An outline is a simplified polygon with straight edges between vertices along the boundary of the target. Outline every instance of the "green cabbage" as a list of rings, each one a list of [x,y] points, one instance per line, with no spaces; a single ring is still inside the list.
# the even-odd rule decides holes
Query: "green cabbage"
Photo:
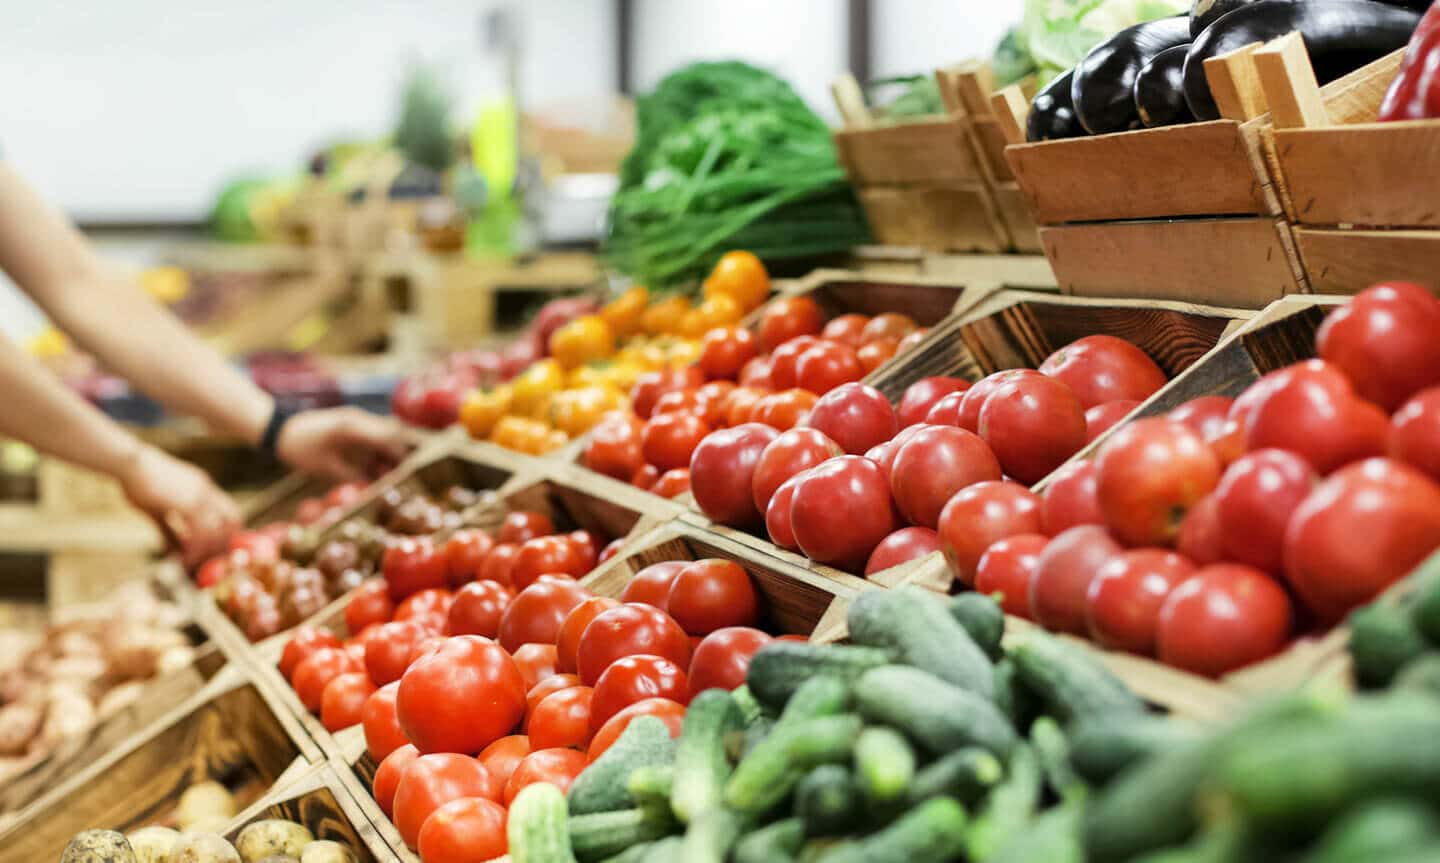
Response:
[[[1181,14],[1189,10],[1189,0],[1026,0],[1020,31],[1015,41],[1027,50],[1036,67],[1039,87],[1074,66],[1096,45],[1123,29],[1145,21]]]

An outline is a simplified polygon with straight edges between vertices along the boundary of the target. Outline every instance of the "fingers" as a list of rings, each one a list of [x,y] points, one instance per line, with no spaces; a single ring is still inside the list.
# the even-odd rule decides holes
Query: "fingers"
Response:
[[[410,446],[404,438],[402,427],[392,419],[380,417],[358,409],[342,409],[338,430],[349,445],[365,447],[392,461],[400,461],[406,454]]]

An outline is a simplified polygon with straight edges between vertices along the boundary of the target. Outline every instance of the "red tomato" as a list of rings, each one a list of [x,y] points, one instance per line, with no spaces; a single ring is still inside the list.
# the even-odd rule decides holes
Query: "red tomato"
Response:
[[[1284,534],[1291,515],[1317,484],[1320,479],[1303,459],[1292,453],[1275,449],[1261,449],[1243,456],[1226,470],[1214,492],[1223,559],[1248,565],[1276,575],[1282,571]]]
[[[1043,532],[1049,536],[1053,536],[1071,527],[1082,524],[1104,524],[1097,493],[1097,474],[1094,461],[1087,459],[1068,463],[1063,466],[1051,477],[1042,493],[1041,522]]]
[[[674,390],[663,395],[657,400],[651,413],[651,418],[669,413],[693,413],[697,415],[704,415],[704,410],[697,390],[687,389],[685,390]]]
[[[1390,282],[1371,287],[1330,313],[1322,324],[1316,335],[1317,352],[1322,359],[1332,363],[1348,376],[1358,394],[1388,411],[1393,411],[1416,392],[1440,382],[1440,345],[1434,337],[1440,330],[1440,303],[1421,286],[1402,282]]]
[[[515,544],[502,542],[496,544],[485,560],[480,571],[478,580],[497,583],[508,588],[511,584],[511,573],[520,547]]]
[[[580,529],[566,534],[566,538],[572,543],[580,557],[584,569],[587,573],[599,564],[598,557],[603,540],[596,534],[588,530]]]
[[[934,528],[946,503],[961,489],[979,482],[1000,480],[1002,476],[999,462],[984,441],[974,434],[959,428],[947,426],[930,426],[919,431],[897,449],[890,473],[890,487],[900,514],[913,524]]]
[[[1160,610],[1169,594],[1195,571],[1194,564],[1179,554],[1163,549],[1135,549],[1122,552],[1109,559],[1096,572],[1087,593],[1086,617],[1091,637],[1102,646],[1148,656],[1154,654]]]
[[[897,349],[897,355],[902,355],[915,347],[921,343],[929,333],[929,327],[919,327],[901,339]]]
[[[901,427],[907,427],[926,420],[926,416],[943,397],[955,393],[961,393],[970,388],[970,383],[962,378],[936,376],[923,378],[908,386],[902,396],[897,409],[898,420]],[[958,403],[963,399],[963,395],[954,402],[958,411]]]
[[[499,631],[499,643],[507,650],[514,651],[525,643],[555,644],[561,626],[571,610],[590,596],[574,579],[567,576],[542,575],[532,585],[519,593],[502,614]]]
[[[708,380],[725,379],[735,380],[747,362],[756,357],[758,350],[757,340],[749,329],[731,326],[714,328],[707,332],[703,338],[697,364]]]
[[[974,580],[975,591],[994,597],[998,594],[998,601],[1005,613],[1033,620],[1029,597],[1029,586],[1038,567],[1040,556],[1050,540],[1043,535],[1030,533],[1012,535],[998,540],[991,544],[980,557]]]
[[[528,725],[528,718],[543,699],[556,692],[581,685],[578,676],[572,673],[563,673],[549,676],[540,681],[527,692],[526,722]]]
[[[510,733],[524,714],[526,689],[521,673],[508,653],[495,643],[478,635],[455,636],[408,668],[401,680],[397,700],[397,714],[408,737],[423,752],[454,752],[475,753],[497,739]]]
[[[571,610],[561,627],[556,641],[557,657],[556,669],[561,672],[572,673],[578,670],[578,650],[581,636],[591,621],[603,611],[620,606],[620,601],[607,597],[593,597],[584,601]]]
[[[862,344],[867,344],[879,339],[892,338],[898,341],[917,329],[917,324],[912,318],[906,315],[892,312],[887,312],[875,316],[866,324],[861,333]]]
[[[395,792],[393,808],[395,826],[408,848],[417,848],[421,828],[427,818],[440,807],[454,800],[476,797],[498,802],[501,792],[500,786],[477,760],[466,755],[446,752],[421,755],[405,768]]]
[[[391,753],[408,743],[408,739],[399,724],[396,706],[399,685],[398,681],[378,688],[367,700],[362,710],[362,723],[368,752],[378,763]]]
[[[532,585],[542,575],[566,575],[576,578],[583,576],[589,571],[580,552],[566,536],[553,535],[531,539],[523,543],[518,549],[510,572],[510,581],[516,589],[522,591]]]
[[[631,721],[640,716],[654,716],[666,723],[673,739],[679,737],[686,708],[680,703],[664,698],[649,698],[631,705],[613,716],[593,737],[586,754],[586,760],[592,763],[617,740]]]
[[[446,641],[447,637],[442,635],[428,635],[412,647],[406,666],[412,665],[421,658],[427,655]]]
[[[864,334],[865,327],[870,323],[870,318],[864,315],[853,313],[840,315],[828,321],[821,332],[821,338],[847,345],[853,348],[859,348],[865,341]]]
[[[1337,368],[1319,360],[1309,360],[1286,368],[1271,381],[1267,392],[1254,406],[1247,425],[1246,444],[1249,450],[1273,447],[1292,451],[1303,457],[1321,474],[1327,474],[1351,462],[1384,453],[1389,432],[1388,418],[1380,409],[1356,396],[1349,382]]]
[[[398,784],[406,769],[419,757],[420,753],[413,745],[404,744],[379,761],[372,783],[372,795],[386,816],[393,817],[393,803]]]
[[[323,691],[330,681],[344,673],[359,670],[351,657],[342,647],[318,647],[296,665],[291,681],[297,695],[307,711],[317,715],[322,705]]]
[[[858,381],[864,374],[854,349],[846,344],[822,340],[807,349],[796,362],[796,385],[820,396],[845,383]]]
[[[232,534],[228,544],[228,551],[244,550],[249,553],[251,558],[257,562],[273,562],[279,560],[280,556],[279,544],[275,539],[259,531],[242,531]]]
[[[677,468],[663,473],[650,490],[653,494],[669,499],[675,498],[690,491],[690,473],[688,468]]]
[[[931,406],[924,416],[922,421],[927,424],[955,426],[960,427],[960,416],[969,388],[945,394]]]
[[[1008,536],[1041,532],[1040,499],[1025,487],[1010,481],[980,483],[961,490],[943,508],[937,528],[949,567],[964,584],[973,586],[976,571],[980,558],[993,542]]]
[[[734,382],[726,380],[709,381],[695,391],[700,406],[699,413],[713,429],[725,426],[725,409],[726,399],[736,387]],[[755,361],[766,362],[756,357]]]
[[[697,506],[710,518],[719,523],[742,528],[758,523],[760,515],[754,504],[753,491],[753,478],[756,465],[767,446],[780,436],[775,429],[756,423],[746,423],[738,426],[713,432],[700,443],[689,462],[691,473],[691,489]]]
[[[1227,466],[1239,458],[1245,452],[1244,432],[1240,423],[1233,419],[1227,419],[1218,432],[1212,437],[1207,437],[1206,440],[1222,466]]]
[[[1220,526],[1216,496],[1213,492],[1203,497],[1192,506],[1182,521],[1176,544],[1177,551],[1196,564],[1202,566],[1220,562],[1224,559],[1223,542]]]
[[[771,376],[771,361],[769,357],[756,356],[749,361],[742,368],[738,378],[738,384],[742,386],[762,387],[768,389],[773,388],[773,380]]]
[[[1086,433],[1086,443],[1094,441],[1129,415],[1141,403],[1131,400],[1121,400],[1093,406],[1085,411]]]
[[[642,433],[642,450],[647,463],[653,465],[661,472],[689,465],[692,454],[710,429],[703,419],[691,414],[669,414],[652,417],[647,423]]]
[[[891,482],[894,463],[901,447],[919,433],[927,429],[937,427],[928,423],[921,423],[901,429],[892,439],[872,448],[865,453],[865,457],[878,465],[886,478],[887,484]]]
[[[683,629],[668,614],[652,606],[638,603],[625,603],[619,607],[602,612],[586,628],[581,637],[578,653],[578,665],[581,682],[594,686],[606,668],[619,659],[636,654],[649,654],[664,657],[683,669],[689,664],[690,644]]]
[[[508,848],[506,810],[496,802],[478,797],[468,797],[450,801],[437,809],[423,822],[418,839],[418,849],[423,863],[464,863],[471,861],[487,860],[504,856]]]
[[[369,697],[377,690],[366,673],[357,671],[342,674],[331,680],[323,690],[320,717],[322,725],[328,730],[334,732],[361,723],[364,707]]]
[[[652,465],[647,464],[642,466],[630,480],[630,484],[645,491],[649,491],[659,479],[660,473],[658,469]]]
[[[382,559],[382,573],[388,586],[389,595],[392,601],[398,603],[412,594],[424,589],[445,587],[448,575],[448,564],[444,555],[435,548],[433,542],[427,537],[401,537],[388,545]]]
[[[846,452],[853,455],[863,454],[872,447],[894,438],[899,428],[894,410],[884,395],[874,388],[860,383],[849,383],[838,386],[819,399],[810,413],[808,425],[822,432]]]
[[[1211,395],[1192,399],[1171,410],[1167,415],[1168,419],[1188,425],[1208,441],[1222,433],[1222,428],[1227,420],[1235,400],[1225,396]]]
[[[1081,404],[1064,383],[1054,379],[1039,376],[1014,378],[997,386],[986,400],[980,414],[979,434],[990,447],[1007,475],[1021,482],[1034,483],[1048,475],[1082,447],[1086,441],[1085,417]]]
[[[795,337],[807,335],[814,336],[821,332],[824,324],[823,313],[813,299],[806,296],[779,298],[767,305],[761,315],[757,332],[762,352],[769,352]]]
[[[868,576],[876,573],[941,550],[941,544],[938,534],[932,529],[925,527],[907,527],[893,532],[879,543],[871,553],[866,563],[864,574]]]
[[[1285,575],[1301,600],[1324,621],[1332,622],[1373,597],[1413,569],[1440,545],[1440,488],[1417,470],[1388,459],[1376,458],[1345,467],[1321,483],[1295,511],[1285,532],[1284,557]]]
[[[725,416],[722,426],[731,427],[751,421],[751,416],[760,399],[770,392],[770,388],[765,388],[746,386],[739,386],[726,397],[722,405]]]
[[[653,655],[639,654],[619,658],[603,672],[595,685],[594,696],[589,715],[589,732],[598,732],[609,719],[626,707],[649,698],[659,697],[683,703],[689,700],[688,680],[683,669],[670,659]]]
[[[486,557],[494,546],[495,542],[488,534],[481,530],[470,528],[456,531],[445,543],[443,552],[447,562],[448,580],[449,585],[458,587],[476,579]]]
[[[297,628],[283,650],[279,663],[279,671],[288,680],[292,677],[295,667],[304,659],[320,647],[340,647],[340,639],[331,631],[314,626],[305,625]]]
[[[505,787],[505,803],[508,808],[522,789],[532,784],[545,783],[553,785],[565,792],[587,765],[586,753],[566,748],[546,749],[536,749],[526,756],[517,767]]]
[[[1190,427],[1162,418],[1144,418],[1127,425],[1108,440],[1096,460],[1098,498],[1108,529],[1122,542],[1132,546],[1173,545],[1186,511],[1218,484],[1221,466],[1209,446]]]
[[[799,473],[782,483],[772,496],[766,511],[766,533],[777,546],[792,551],[798,551],[799,547],[795,539],[791,523],[791,510],[795,488],[809,470]]]
[[[416,621],[393,621],[378,626],[369,631],[365,639],[365,669],[374,683],[379,687],[399,679],[408,666],[410,657],[416,646],[427,637],[427,631]]]
[[[699,386],[704,383],[704,377],[700,370],[694,367],[688,367],[683,369],[672,369],[642,373],[638,378],[630,393],[630,398],[634,412],[640,419],[647,419],[651,416],[655,403],[665,393]]]
[[[725,627],[754,625],[758,618],[758,599],[750,575],[736,562],[720,559],[703,559],[688,564],[678,572],[673,581],[667,599],[666,610],[687,634],[703,635]]]
[[[224,557],[214,557],[204,563],[196,574],[195,579],[197,586],[204,589],[213,587],[225,578],[228,573],[228,566]]]
[[[1172,591],[1160,609],[1157,633],[1157,655],[1162,662],[1188,671],[1214,677],[1271,656],[1283,648],[1289,640],[1293,616],[1289,596],[1273,579],[1249,567],[1227,564],[1204,566]]]
[[[429,588],[410,595],[396,607],[395,621],[414,621],[421,624],[426,620],[437,617],[443,620],[448,614],[450,606],[453,602],[453,594],[446,588]]]
[[[799,388],[793,388],[763,395],[756,403],[751,413],[749,421],[763,424],[780,431],[784,431],[796,427],[805,421],[817,402],[815,394]]]
[[[1433,479],[1440,479],[1440,386],[1418,393],[1401,407],[1394,417],[1387,448],[1390,457],[1408,464],[1422,471]]]
[[[605,563],[614,558],[624,546],[625,542],[625,537],[620,537],[607,544],[601,552],[597,560],[597,566]]]
[[[1093,335],[1079,339],[1049,356],[1038,370],[1064,382],[1069,386],[1086,409],[1103,403],[1123,400],[1142,401],[1164,386],[1167,380],[1164,372],[1145,352],[1128,341],[1108,335]]]
[[[1050,630],[1083,635],[1087,630],[1087,596],[1092,581],[1102,566],[1122,550],[1102,526],[1083,525],[1066,530],[1051,540],[1041,553],[1030,583],[1029,604],[1036,621]]]
[[[838,445],[819,430],[812,428],[794,428],[781,434],[766,446],[755,465],[752,477],[753,501],[757,512],[765,512],[771,498],[782,483],[796,474],[842,452]]]
[[[521,645],[513,652],[512,657],[524,680],[527,692],[541,681],[556,674],[557,656],[556,646],[551,644],[540,644],[531,642]]]
[[[892,338],[880,338],[866,343],[857,351],[856,355],[863,373],[867,375],[883,364],[895,355],[898,349],[899,340]]]
[[[492,581],[477,581],[466,585],[457,592],[448,614],[445,635],[475,634],[494,639],[498,634],[500,620],[504,610],[513,599],[512,591],[500,584]]]
[[[530,744],[535,750],[570,747],[582,750],[588,745],[591,736],[592,706],[596,690],[583,686],[573,686],[551,693],[541,700],[527,719],[527,730]]]
[[[820,339],[807,335],[801,335],[785,342],[776,348],[770,358],[770,387],[777,390],[789,389],[798,386],[798,359],[812,347],[820,343]]]
[[[701,691],[713,688],[720,688],[730,692],[744,683],[751,658],[763,646],[773,640],[769,635],[757,629],[746,627],[729,627],[714,631],[703,638],[694,650],[688,673],[688,692],[686,697],[673,699],[686,703]]]
[[[1012,380],[1042,377],[1039,372],[1029,369],[1008,369],[996,372],[982,379],[963,393],[960,407],[953,422],[947,421],[941,422],[940,418],[933,420],[942,424],[955,425],[978,434],[981,411],[989,397],[1000,385]]]
[[[510,735],[496,740],[482,750],[477,759],[503,788],[522,760],[533,751],[527,735]]]
[[[678,574],[690,561],[662,561],[650,565],[639,571],[626,586],[622,593],[621,602],[628,603],[643,603],[665,610],[671,585]]]
[[[583,463],[589,469],[622,481],[628,481],[643,464],[641,441],[642,422],[632,414],[617,411],[606,415],[591,431],[583,455]]]
[[[811,559],[850,571],[860,572],[876,545],[899,526],[885,476],[874,462],[859,456],[847,455],[833,458],[805,472],[795,488],[791,502],[791,530],[800,549]]]

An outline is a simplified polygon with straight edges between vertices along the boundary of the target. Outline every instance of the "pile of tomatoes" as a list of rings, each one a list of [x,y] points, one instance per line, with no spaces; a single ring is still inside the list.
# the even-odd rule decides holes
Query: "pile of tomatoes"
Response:
[[[971,526],[963,541],[945,543],[957,576],[980,591],[1003,593],[1005,609],[1055,630],[1087,635],[1106,647],[1147,655],[1195,673],[1217,676],[1268,657],[1284,648],[1296,633],[1328,627],[1408,573],[1440,544],[1440,344],[1440,302],[1418,286],[1398,283],[1375,286],[1328,316],[1317,335],[1317,357],[1266,374],[1235,398],[1206,395],[1161,416],[1132,422],[1108,439],[1095,460],[1076,462],[1051,479],[1040,496],[1002,483],[976,492],[962,513]]]

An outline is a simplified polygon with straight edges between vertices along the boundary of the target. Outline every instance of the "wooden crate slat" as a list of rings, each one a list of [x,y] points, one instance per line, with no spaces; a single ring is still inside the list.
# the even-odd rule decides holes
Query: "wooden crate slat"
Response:
[[[1317,293],[1354,293],[1378,282],[1398,280],[1415,282],[1440,293],[1440,230],[1352,230],[1299,227],[1295,230],[1296,242],[1313,290]]]
[[[263,819],[278,818],[292,821],[307,827],[317,840],[336,841],[348,847],[360,863],[377,863],[394,859],[394,851],[382,838],[340,778],[336,767],[330,764],[307,765],[300,761],[298,776],[281,778],[272,790],[238,815],[223,835],[233,843],[247,825]]]
[[[1397,227],[1440,227],[1440,153],[1440,123],[1424,120],[1347,126],[1274,130],[1275,142],[1293,201],[1295,221],[1308,225],[1341,225]]]
[[[963,128],[951,118],[944,117],[860,130],[842,130],[835,133],[836,143],[852,181],[861,186],[893,184],[966,182],[980,180],[979,169]]]
[[[927,183],[909,186],[861,186],[858,195],[872,232],[879,242],[887,245],[916,246],[936,251],[1000,252],[1008,246],[1008,239],[997,222],[998,212],[983,184],[974,181],[964,184]]]

